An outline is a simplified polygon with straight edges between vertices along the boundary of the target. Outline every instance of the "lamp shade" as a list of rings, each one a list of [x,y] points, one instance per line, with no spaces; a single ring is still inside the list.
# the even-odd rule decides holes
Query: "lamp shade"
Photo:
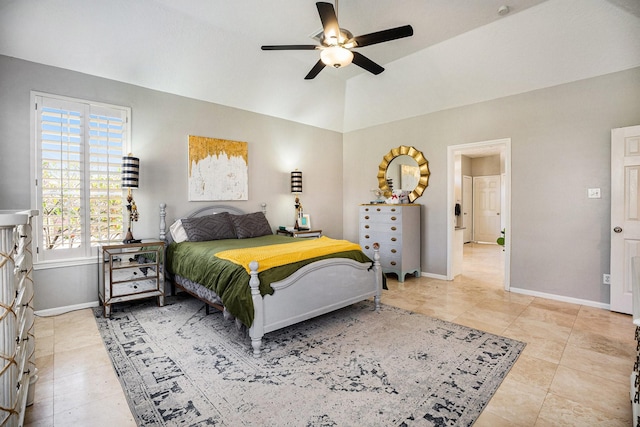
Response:
[[[302,193],[302,172],[297,170],[291,172],[291,193]]]
[[[123,157],[122,166],[122,188],[139,188],[139,158],[130,155]]]

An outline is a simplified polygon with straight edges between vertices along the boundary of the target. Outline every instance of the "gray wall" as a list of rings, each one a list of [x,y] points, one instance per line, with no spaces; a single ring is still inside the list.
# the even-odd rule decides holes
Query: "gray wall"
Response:
[[[249,143],[250,201],[232,203],[250,212],[266,201],[272,226],[290,224],[293,219],[293,199],[289,193],[289,171],[298,168],[304,172],[303,203],[314,224],[330,236],[358,240],[357,204],[369,201],[377,184],[377,168],[384,155],[393,147],[410,144],[421,150],[429,161],[431,175],[428,188],[418,201],[422,206],[422,271],[433,274],[446,275],[447,146],[503,138],[512,139],[512,240],[511,287],[594,301],[609,303],[609,287],[601,284],[602,273],[609,272],[610,128],[640,124],[640,68],[523,94],[421,116],[344,134],[325,130],[47,66],[0,56],[0,209],[17,209],[31,206],[29,119],[29,90],[35,90],[133,107],[133,150],[142,160],[141,186],[135,197],[142,216],[135,228],[136,237],[156,237],[158,227],[157,204],[167,202],[170,219],[184,214],[206,203],[188,203],[186,194],[187,136],[191,134],[245,141]],[[36,310],[85,303],[97,298],[97,267],[93,265],[36,271]],[[602,199],[586,199],[586,188],[601,187]]]
[[[422,242],[422,271],[445,276],[447,261],[447,146],[506,138],[512,140],[512,230],[511,287],[604,303],[609,303],[609,287],[601,284],[602,274],[609,272],[610,218],[610,129],[640,124],[640,68],[468,106],[447,110],[344,134],[344,192],[345,198],[344,237],[353,240],[358,236],[357,204],[369,200],[370,188],[375,188],[378,163],[391,148],[401,145],[412,145],[421,150],[429,161],[431,174],[428,188],[417,202],[423,205]],[[587,199],[587,188],[601,187],[602,199]]]
[[[208,203],[187,201],[187,139],[189,134],[244,141],[249,143],[249,200],[230,203],[246,211],[258,211],[262,202],[267,203],[268,218],[272,226],[292,225],[295,217],[293,198],[290,192],[290,171],[298,168],[303,171],[304,191],[301,197],[306,213],[310,213],[314,227],[322,228],[327,236],[342,238],[342,134],[245,111],[173,95],[70,71],[7,57],[0,56],[0,185],[0,209],[21,209],[30,207],[32,187],[30,177],[30,91],[34,90],[132,107],[132,135],[133,151],[141,160],[141,184],[135,195],[141,219],[133,226],[136,238],[157,237],[159,228],[158,204],[167,203],[167,220],[178,217]],[[97,300],[97,266],[93,265],[40,270],[35,271],[36,286],[35,306],[37,310],[84,303]]]
[[[480,157],[471,159],[471,172],[470,176],[474,177],[477,176],[501,175],[500,159],[500,155],[491,155],[493,156]]]

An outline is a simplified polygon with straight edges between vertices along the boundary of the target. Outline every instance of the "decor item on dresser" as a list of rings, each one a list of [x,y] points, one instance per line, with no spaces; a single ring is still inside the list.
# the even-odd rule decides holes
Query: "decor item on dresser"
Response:
[[[384,193],[381,189],[377,188],[372,190],[371,191],[376,198],[376,200],[372,200],[370,203],[374,204],[375,203],[384,203]]]
[[[384,273],[395,273],[402,283],[406,274],[412,273],[418,278],[421,272],[420,263],[421,258],[420,251],[421,222],[420,218],[421,204],[364,204],[359,207],[359,242],[364,252],[368,255],[373,253],[375,243],[380,243],[381,266]]]
[[[394,189],[408,193],[408,201],[411,203],[421,196],[428,185],[428,182],[430,173],[427,160],[424,156],[422,152],[411,146],[406,146],[402,145],[393,149],[383,157],[383,161],[380,163],[377,177],[380,189],[384,192],[385,197],[391,197],[394,190],[393,183],[398,181],[402,187]],[[405,189],[405,185],[410,186]]]
[[[33,304],[34,296],[33,269],[31,244],[32,240],[32,217],[40,214],[36,209],[25,211],[0,211],[0,338],[0,401],[0,426],[23,426],[25,407],[32,404],[34,400],[35,384],[38,379],[35,361],[34,309]]]
[[[127,203],[127,210],[129,214],[128,229],[125,237],[123,241],[125,243],[132,243],[139,242],[139,240],[134,239],[132,232],[132,223],[138,221],[139,217],[138,210],[132,195],[132,188],[139,188],[139,158],[135,157],[129,152],[129,155],[123,157],[122,166],[122,188],[128,188]]]
[[[196,201],[248,200],[248,143],[244,142],[189,135],[188,140],[188,201]]]
[[[138,426],[413,426],[417,425],[467,427],[473,424],[502,382],[525,346],[522,342],[385,305],[380,312],[373,311],[373,301],[364,301],[271,333],[262,358],[254,359],[246,350],[247,337],[227,324],[220,313],[207,316],[200,302],[182,294],[168,299],[166,307],[157,308],[152,302],[119,305],[109,320],[104,318],[99,308],[94,309],[97,325]]]
[[[168,243],[166,254],[166,277],[176,286],[204,301],[207,305],[222,308],[226,314],[235,318],[237,324],[248,327],[254,356],[260,355],[264,334],[372,297],[378,308],[382,289],[382,276],[377,249],[370,251],[370,257],[364,254],[357,244],[343,240],[334,240],[323,236],[316,239],[293,239],[289,237],[274,235],[264,213],[264,204],[263,211],[246,214],[237,208],[228,206],[213,206],[199,209],[187,217],[175,221],[170,228],[172,238],[181,240]],[[236,238],[228,238],[228,232],[218,236],[210,236],[208,241],[193,242],[193,230],[180,231],[184,222],[195,221],[211,216],[221,222],[228,218],[229,230],[234,230]]]

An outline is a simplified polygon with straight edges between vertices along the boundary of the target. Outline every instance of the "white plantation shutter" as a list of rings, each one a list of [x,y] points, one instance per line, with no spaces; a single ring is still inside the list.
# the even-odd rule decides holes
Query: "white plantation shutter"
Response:
[[[92,247],[103,242],[122,240],[124,223],[123,216],[123,197],[120,185],[121,156],[129,150],[129,124],[130,108],[93,104],[86,101],[37,94],[35,98],[36,120],[36,202],[42,213],[37,219],[40,223],[36,230],[38,244],[37,255],[38,261],[88,257],[93,255]]]
[[[89,119],[89,187],[91,235],[91,243],[101,243],[123,239],[123,205],[121,185],[121,169],[122,159],[126,137],[127,117],[121,115],[115,116],[113,111],[108,111],[100,107],[92,107]]]

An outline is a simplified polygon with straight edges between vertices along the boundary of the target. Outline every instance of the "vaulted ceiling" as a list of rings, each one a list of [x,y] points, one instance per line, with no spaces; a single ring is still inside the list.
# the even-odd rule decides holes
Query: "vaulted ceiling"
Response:
[[[354,65],[340,69],[325,68],[313,81],[303,78],[318,59],[318,51],[260,51],[262,44],[312,44],[310,37],[322,30],[314,0],[240,0],[232,1],[190,0],[0,0],[0,54],[32,61],[291,120],[323,128],[344,132],[449,108],[520,93],[640,66],[640,0],[340,0],[337,15],[341,26],[358,35],[407,24],[415,29],[412,37],[363,48],[359,51],[387,69],[376,77]],[[510,7],[507,14],[497,13],[502,5]]]

